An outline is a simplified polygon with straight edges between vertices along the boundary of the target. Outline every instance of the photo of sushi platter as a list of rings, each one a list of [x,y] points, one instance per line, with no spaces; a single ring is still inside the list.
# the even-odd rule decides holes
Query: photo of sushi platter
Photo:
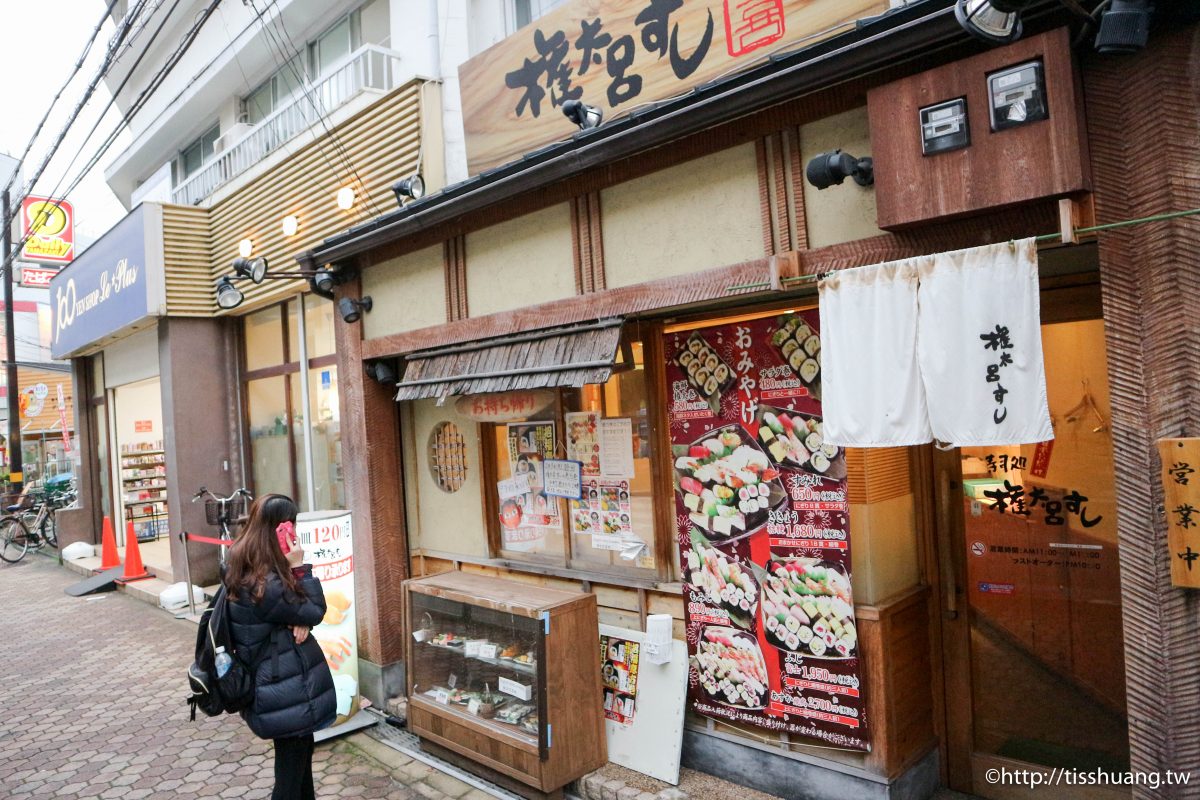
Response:
[[[756,617],[760,591],[752,569],[733,557],[729,556],[714,548],[704,536],[694,529],[691,534],[691,548],[687,554],[687,582],[706,595],[709,603],[728,612],[732,621],[743,628],[751,628]]]
[[[693,524],[711,538],[727,539],[750,533],[766,523],[770,510],[786,499],[779,470],[771,465],[769,457],[740,425],[733,424],[714,430],[692,444],[674,447],[678,490]]]
[[[689,382],[716,414],[720,407],[720,394],[733,380],[733,374],[728,364],[724,362],[713,347],[697,332],[693,332],[676,355],[674,359],[686,376]]]
[[[696,670],[700,688],[715,701],[728,706],[753,710],[765,708],[768,691],[768,677],[763,657],[756,639],[750,634],[725,626],[708,626],[702,632],[695,654],[692,658],[692,668]]]
[[[854,619],[850,580],[836,565],[816,559],[788,559],[769,561],[765,568],[759,568],[762,587],[761,609],[765,634],[768,641],[782,650],[820,658],[833,659],[851,658],[857,656],[857,634]]]
[[[803,383],[811,387],[817,384],[820,374],[820,354],[821,344],[819,335],[802,319],[798,316],[789,315],[780,319],[778,328],[771,334],[771,343]]]
[[[798,468],[813,474],[839,480],[845,478],[847,474],[844,449],[824,443],[821,418],[817,416],[763,405],[758,409],[757,416],[759,424],[758,438],[775,464],[783,467]]]

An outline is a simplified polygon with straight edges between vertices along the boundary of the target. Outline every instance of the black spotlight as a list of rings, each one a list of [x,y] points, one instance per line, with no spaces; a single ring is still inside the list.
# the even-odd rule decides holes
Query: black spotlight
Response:
[[[379,383],[386,386],[393,386],[398,383],[398,376],[396,371],[391,364],[385,361],[376,361],[366,365],[365,370],[367,375],[374,380]]]
[[[239,257],[234,260],[232,266],[238,276],[249,279],[256,284],[261,284],[265,278],[268,270],[268,261],[265,257],[249,258]]]
[[[1032,0],[957,0],[955,7],[955,15],[960,25],[970,34],[980,39],[993,43],[1007,43],[1019,39],[1022,34],[1021,12],[1030,5]]]
[[[228,276],[224,276],[217,281],[216,288],[216,298],[218,306],[223,309],[234,309],[244,301],[244,295],[234,284],[232,279]]]
[[[425,193],[425,185],[420,174],[415,174],[399,181],[392,185],[392,189],[396,196],[398,204],[404,205],[406,199],[417,200],[422,198]]]
[[[1151,17],[1154,9],[1149,0],[1112,0],[1111,4],[1101,15],[1099,28],[1095,42],[1095,49],[1102,54],[1130,54],[1138,52],[1144,48],[1148,40]]]
[[[326,293],[331,293],[337,284],[337,280],[334,272],[328,268],[322,267],[315,272],[312,276],[312,281],[316,289]]]
[[[338,301],[338,311],[344,322],[351,324],[360,320],[363,312],[370,312],[372,308],[373,304],[372,298],[368,295],[359,300],[355,300],[351,298],[343,298]]]
[[[842,183],[846,177],[851,177],[860,186],[869,186],[873,184],[873,160],[869,157],[857,158],[839,150],[820,154],[808,162],[806,169],[806,176],[809,182],[820,191],[833,185]]]
[[[603,112],[600,108],[583,103],[578,100],[568,100],[562,104],[562,113],[582,130],[586,130],[598,127],[603,119]]]

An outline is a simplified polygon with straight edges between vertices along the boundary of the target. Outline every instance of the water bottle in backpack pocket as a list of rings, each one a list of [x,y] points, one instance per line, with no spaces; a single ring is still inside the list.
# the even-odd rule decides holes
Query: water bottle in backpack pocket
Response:
[[[270,649],[270,642],[263,646],[259,658],[252,661],[242,657],[234,646],[229,623],[229,601],[223,585],[202,615],[198,631],[194,663],[189,667],[188,675],[191,694],[187,701],[191,708],[191,719],[195,720],[196,708],[208,716],[216,716],[222,713],[237,713],[249,707],[254,701],[254,673],[261,656]]]

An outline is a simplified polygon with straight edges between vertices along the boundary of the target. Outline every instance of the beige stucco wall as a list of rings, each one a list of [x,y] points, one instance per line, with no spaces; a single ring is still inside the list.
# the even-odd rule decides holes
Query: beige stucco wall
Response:
[[[850,177],[841,184],[819,191],[807,181],[803,181],[809,248],[817,248],[878,235],[882,233],[876,225],[876,200],[874,187],[859,187]],[[860,158],[871,155],[870,134],[866,106],[802,126],[800,136],[802,159],[805,165],[818,154],[838,149]]]
[[[854,601],[858,604],[877,604],[898,593],[917,586],[920,578],[914,498],[911,494],[879,502],[866,504],[850,504],[850,522]]]
[[[375,306],[373,313],[363,314],[364,336],[369,339],[444,323],[446,319],[444,282],[443,247],[439,244],[367,268],[362,275],[362,291],[373,298]]]
[[[468,234],[466,240],[468,308],[470,316],[480,316],[565,298],[575,294],[575,283],[569,205],[564,203]]]
[[[603,235],[607,287],[614,288],[764,257],[754,144],[746,144],[632,180],[601,192]]]
[[[480,453],[477,424],[455,412],[453,401],[439,408],[434,400],[408,402],[404,414],[410,433],[405,442],[405,476],[406,498],[410,511],[410,543],[413,547],[444,554],[481,557],[489,555],[481,501]],[[430,471],[428,448],[430,435],[436,425],[443,421],[453,422],[463,435],[466,447],[467,469],[465,484],[456,492],[448,493],[438,487]]]

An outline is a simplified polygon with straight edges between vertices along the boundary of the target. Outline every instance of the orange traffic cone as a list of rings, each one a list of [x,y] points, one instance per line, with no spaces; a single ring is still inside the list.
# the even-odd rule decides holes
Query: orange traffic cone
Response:
[[[106,515],[103,519],[102,534],[102,559],[100,569],[104,571],[121,565],[118,553],[113,530],[109,517]]]
[[[127,523],[126,536],[126,554],[125,567],[122,577],[115,580],[122,584],[154,577],[151,573],[147,572],[143,565],[137,538],[132,521]]]

